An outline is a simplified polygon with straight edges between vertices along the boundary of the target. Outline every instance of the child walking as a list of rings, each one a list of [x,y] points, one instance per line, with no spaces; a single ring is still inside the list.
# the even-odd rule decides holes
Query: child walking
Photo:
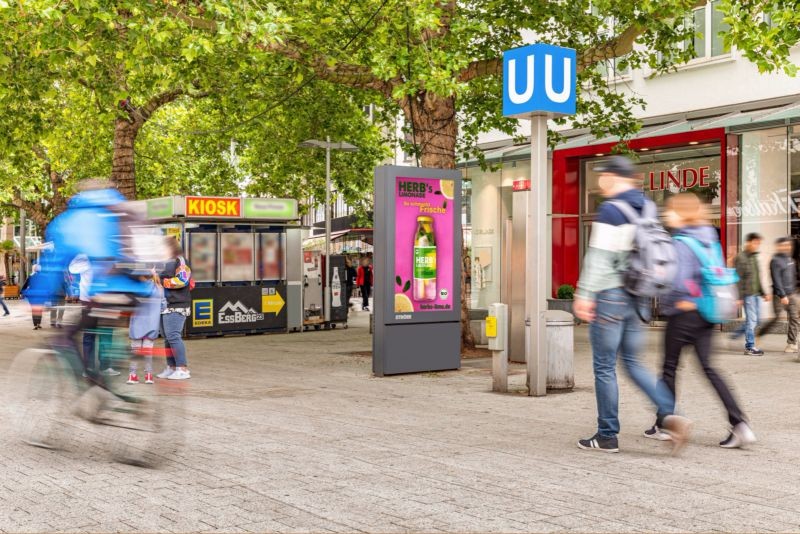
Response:
[[[130,369],[127,384],[139,384],[138,369],[138,357],[143,356],[145,361],[144,370],[144,378],[145,384],[154,384],[153,376],[152,357],[154,343],[158,336],[159,331],[163,296],[163,289],[159,283],[158,279],[155,275],[144,280],[152,287],[147,297],[141,298],[131,318],[129,334],[133,356],[130,361]]]

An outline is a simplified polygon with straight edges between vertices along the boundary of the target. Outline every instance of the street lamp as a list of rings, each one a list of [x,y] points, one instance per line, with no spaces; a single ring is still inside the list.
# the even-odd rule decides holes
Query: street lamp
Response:
[[[303,148],[324,148],[326,151],[326,188],[325,211],[325,243],[326,265],[324,293],[324,318],[325,322],[330,322],[331,288],[330,284],[331,278],[331,266],[330,262],[331,244],[331,212],[330,208],[331,198],[330,159],[331,150],[339,150],[349,152],[354,152],[358,150],[356,146],[346,142],[338,142],[332,143],[327,135],[326,141],[316,140],[305,140],[298,145]]]

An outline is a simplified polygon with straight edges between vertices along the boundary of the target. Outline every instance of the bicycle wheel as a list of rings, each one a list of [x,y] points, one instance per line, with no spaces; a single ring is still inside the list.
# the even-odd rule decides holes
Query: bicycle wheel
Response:
[[[77,393],[72,371],[58,355],[55,351],[43,349],[25,349],[16,356],[8,372],[8,389],[10,396],[9,408],[11,412],[12,429],[22,441],[34,446],[55,449],[64,447],[66,443],[66,434],[65,421],[69,416],[69,410]]]
[[[103,422],[111,431],[111,453],[115,461],[132,465],[152,468],[157,467],[165,461],[170,453],[171,440],[170,433],[165,431],[163,414],[159,407],[159,403],[153,398],[146,399],[116,399],[107,406],[106,417]]]

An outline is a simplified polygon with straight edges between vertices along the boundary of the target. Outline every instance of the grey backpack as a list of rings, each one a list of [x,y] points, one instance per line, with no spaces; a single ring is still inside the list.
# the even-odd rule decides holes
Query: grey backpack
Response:
[[[618,208],[629,221],[636,226],[632,248],[627,269],[623,276],[624,288],[634,296],[651,298],[664,295],[670,291],[678,269],[677,252],[671,236],[664,228],[659,220],[656,205],[647,199],[640,214],[624,200],[612,200],[611,204]]]

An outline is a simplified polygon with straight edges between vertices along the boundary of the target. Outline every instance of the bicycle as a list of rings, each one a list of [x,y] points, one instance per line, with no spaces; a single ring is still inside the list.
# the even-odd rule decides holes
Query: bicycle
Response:
[[[54,337],[50,347],[25,349],[15,357],[8,372],[12,428],[24,442],[34,446],[52,449],[66,449],[68,437],[78,429],[77,418],[82,419],[110,432],[111,455],[118,462],[155,468],[182,444],[182,433],[176,423],[181,417],[171,417],[169,428],[165,425],[159,397],[165,387],[174,388],[180,385],[159,382],[156,388],[146,388],[157,395],[137,395],[147,390],[133,386],[120,390],[121,381],[108,380],[98,372],[87,373],[73,342],[64,342],[85,330],[107,338],[103,346],[104,356],[116,364],[128,362],[133,355],[128,347],[127,324],[133,305],[93,306],[88,313],[93,326],[90,330],[80,326],[83,322]],[[170,406],[170,414],[174,416],[180,405],[177,394]]]

